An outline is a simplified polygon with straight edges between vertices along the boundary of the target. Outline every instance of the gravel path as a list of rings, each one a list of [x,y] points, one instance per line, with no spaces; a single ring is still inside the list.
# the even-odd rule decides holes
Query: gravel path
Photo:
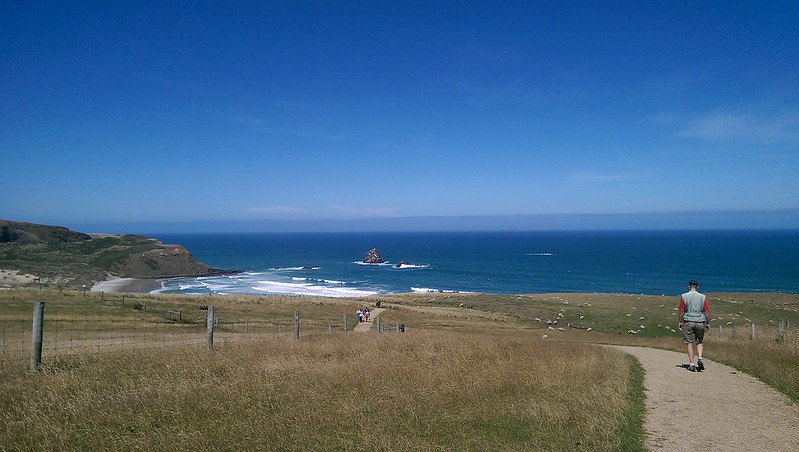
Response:
[[[618,346],[617,348],[638,358],[645,370],[644,381],[647,411],[645,420],[646,444],[649,450],[706,450],[719,451],[742,450],[799,451],[799,405],[792,403],[788,397],[755,378],[724,365],[705,359],[705,372],[693,373],[680,366],[687,361],[687,354],[648,348]]]

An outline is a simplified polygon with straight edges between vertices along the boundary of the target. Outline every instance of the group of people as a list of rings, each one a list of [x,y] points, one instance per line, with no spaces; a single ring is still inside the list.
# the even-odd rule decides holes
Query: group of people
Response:
[[[363,309],[358,309],[356,312],[359,324],[361,322],[369,321],[370,312],[368,307],[364,307]]]

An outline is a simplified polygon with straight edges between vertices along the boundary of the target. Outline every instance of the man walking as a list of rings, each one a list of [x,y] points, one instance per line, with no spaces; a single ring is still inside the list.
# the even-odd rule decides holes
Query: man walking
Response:
[[[703,342],[704,332],[709,329],[710,318],[709,317],[709,306],[705,295],[697,291],[698,287],[698,282],[692,279],[689,283],[689,291],[681,295],[679,305],[678,324],[678,328],[683,331],[683,340],[686,345],[689,362],[689,372],[704,371],[703,354]],[[699,357],[695,363],[694,343],[696,346],[696,354]]]

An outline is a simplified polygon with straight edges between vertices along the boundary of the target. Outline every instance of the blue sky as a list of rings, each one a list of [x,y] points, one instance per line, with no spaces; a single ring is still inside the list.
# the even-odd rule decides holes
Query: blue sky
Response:
[[[252,229],[332,228],[406,223],[408,228],[474,228],[656,227],[663,218],[728,217],[707,227],[799,227],[799,2],[563,2],[511,1],[489,2],[43,2],[7,1],[0,6],[0,218],[72,226],[122,228],[145,224],[181,230],[202,223],[221,230],[243,224]]]

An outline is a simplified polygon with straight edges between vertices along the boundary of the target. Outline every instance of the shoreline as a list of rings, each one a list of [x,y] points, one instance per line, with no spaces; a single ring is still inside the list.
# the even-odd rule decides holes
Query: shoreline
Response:
[[[90,292],[103,292],[120,293],[124,292],[139,293],[148,293],[162,288],[162,284],[161,280],[153,279],[121,278],[116,278],[108,280],[101,281],[92,286]]]

